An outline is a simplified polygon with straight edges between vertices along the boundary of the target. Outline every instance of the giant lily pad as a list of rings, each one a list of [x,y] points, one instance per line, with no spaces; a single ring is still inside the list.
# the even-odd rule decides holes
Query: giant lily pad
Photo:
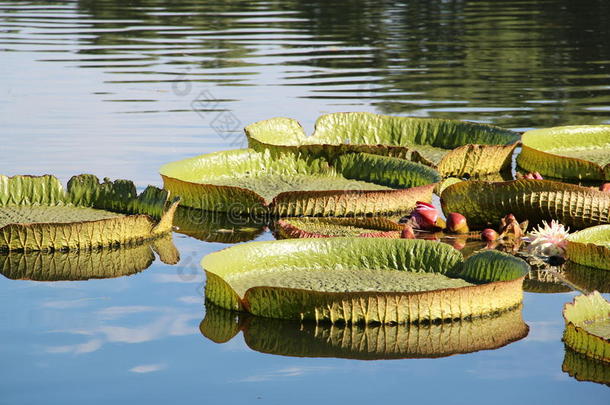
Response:
[[[156,260],[153,251],[157,253],[161,261],[167,264],[176,264],[179,260],[179,254],[171,239],[171,235],[166,235],[160,238],[135,245],[96,249],[81,250],[73,252],[43,252],[39,251],[17,252],[6,252],[0,253],[0,273],[9,279],[20,280],[49,281],[69,281],[121,277],[138,273],[148,268]]]
[[[361,112],[355,113],[335,113],[321,116],[316,122],[314,134],[307,136],[302,127],[296,120],[285,118],[275,118],[251,124],[245,128],[250,147],[259,150],[270,149],[276,151],[299,151],[307,154],[332,158],[346,152],[362,152],[399,157],[420,162],[437,168],[443,176],[457,176],[483,174],[497,172],[509,166],[512,153],[520,136],[512,131],[489,125],[453,120],[388,116]]]
[[[574,228],[583,228],[595,225],[610,223],[610,194],[590,188],[553,181],[520,179],[512,181],[492,183],[481,181],[467,181],[454,184],[445,188],[441,196],[441,202],[444,213],[459,212],[467,218],[470,227],[480,227],[495,226],[505,215],[513,213],[517,218],[528,219],[532,224],[544,220],[549,221],[554,219],[567,226]]]
[[[483,316],[519,305],[522,299],[522,281],[530,266],[520,259],[495,251],[488,251],[471,256],[465,262],[460,252],[447,245],[423,240],[368,238],[323,238],[319,239],[295,239],[267,242],[254,242],[236,246],[207,255],[201,262],[207,276],[206,297],[214,303],[227,309],[246,311],[263,317],[324,321],[335,323],[401,323]]]
[[[568,236],[568,241],[566,253],[570,260],[583,265],[606,270],[610,270],[610,225],[599,225],[576,232]]]
[[[96,176],[88,175],[75,176],[68,182],[68,186],[65,191],[58,179],[52,176],[20,176],[8,177],[0,175],[0,251],[15,250],[35,251],[72,250],[96,248],[151,239],[171,231],[173,215],[177,205],[177,199],[167,208],[168,192],[151,186],[138,196],[133,182],[118,180],[114,182],[106,181],[100,184]]]
[[[456,320],[452,322],[398,325],[343,325],[323,324],[258,317],[248,314],[229,311],[208,302],[206,306],[206,316],[199,326],[203,335],[214,342],[223,343],[229,341],[241,330],[246,343],[251,349],[265,353],[287,356],[310,357],[330,357],[369,360],[411,358],[434,358],[499,348],[525,337],[529,329],[522,319],[521,307],[489,317]]]
[[[595,359],[607,362],[610,362],[610,303],[603,298],[599,292],[595,291],[588,295],[582,295],[575,297],[574,301],[564,306],[563,314],[566,325],[563,338],[565,344],[575,351]]]
[[[523,146],[521,154],[517,157],[517,162],[520,166],[529,171],[537,171],[546,176],[571,179],[610,180],[610,125],[586,125],[584,126],[568,126],[528,131],[522,135]]]
[[[206,210],[243,214],[270,214],[280,216],[306,215],[311,216],[344,216],[405,211],[414,207],[417,200],[430,201],[434,185],[440,178],[437,172],[423,165],[402,160],[364,154],[355,154],[337,159],[337,167],[332,166],[324,159],[301,158],[294,154],[272,155],[269,151],[259,152],[248,149],[212,153],[164,165],[160,170],[165,188],[182,198],[182,205]],[[369,167],[368,171],[360,169],[363,164]]]
[[[335,237],[347,236],[370,237],[384,237],[399,238],[402,230],[404,226],[382,217],[362,218],[319,218],[295,217],[293,218],[285,218],[278,220],[275,224],[276,231],[281,238],[312,238]]]

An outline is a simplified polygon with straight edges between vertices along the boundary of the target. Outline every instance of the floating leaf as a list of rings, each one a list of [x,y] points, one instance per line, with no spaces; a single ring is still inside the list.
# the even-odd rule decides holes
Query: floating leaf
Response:
[[[339,172],[348,179],[355,179],[374,183],[393,188],[398,188],[422,186],[441,181],[441,177],[437,171],[425,165],[391,157],[382,156],[366,153],[350,153],[339,156],[334,162]]]
[[[246,344],[252,349],[264,353],[288,356],[307,357],[329,357],[368,360],[412,358],[434,358],[485,350],[496,349],[523,338],[528,334],[529,327],[523,322],[520,307],[494,316],[440,323],[396,325],[334,325],[265,318],[229,311],[207,302],[206,307],[206,316],[199,326],[203,335],[216,343],[225,343],[242,330]]]
[[[441,195],[444,190],[451,185],[459,183],[463,181],[465,181],[461,179],[456,177],[449,177],[445,179],[438,183],[435,189],[435,194],[440,195]]]
[[[314,156],[323,156],[331,159],[347,152],[363,152],[398,157],[423,163],[437,168],[443,176],[457,176],[483,174],[497,172],[509,166],[512,154],[520,134],[494,126],[454,120],[388,116],[362,112],[336,113],[321,116],[317,121],[313,135],[307,136],[301,126],[296,120],[285,118],[275,118],[251,124],[245,128],[250,147],[258,150],[287,151],[299,152]]]
[[[512,255],[494,250],[484,250],[465,259],[463,271],[460,272],[459,276],[468,281],[476,283],[482,283],[498,281],[510,281],[523,277],[529,272],[530,268],[528,264],[523,260]]]
[[[403,165],[388,164],[385,169],[376,170],[376,174],[384,178],[383,183],[392,184],[394,188],[372,182],[353,179],[363,176],[352,166],[359,159],[368,159],[363,155],[347,158],[342,163],[347,176],[323,159],[302,158],[292,154],[272,155],[269,151],[259,152],[247,149],[212,153],[164,165],[161,170],[165,188],[182,198],[182,205],[212,211],[226,212],[231,215],[238,214],[289,216],[348,216],[400,212],[413,208],[418,200],[431,201],[434,183],[439,177],[433,172],[421,170],[415,176],[404,176],[395,171],[404,169]]]
[[[467,181],[451,185],[444,190],[441,196],[441,202],[444,213],[458,212],[464,215],[472,227],[495,227],[502,217],[512,213],[518,218],[528,219],[531,224],[554,219],[567,226],[574,228],[583,228],[599,224],[610,223],[610,194],[589,188],[554,181],[521,179],[512,181],[494,183],[479,181]]]
[[[132,182],[122,180],[101,182],[93,175],[82,175],[73,177],[68,183],[66,192],[54,176],[20,176],[8,177],[0,175],[0,251],[43,251],[88,249],[112,246],[118,244],[131,243],[153,238],[159,235],[170,232],[173,215],[177,205],[177,199],[167,208],[168,192],[150,186],[139,197]]]
[[[610,362],[610,303],[603,298],[599,292],[595,291],[588,295],[580,295],[574,298],[573,303],[567,303],[564,307],[563,314],[566,326],[563,337],[565,344],[575,351],[595,359],[607,362]]]
[[[17,252],[6,252],[0,253],[0,273],[9,279],[20,280],[51,281],[82,280],[118,277],[132,275],[148,268],[155,259],[153,251],[157,253],[162,261],[167,264],[176,264],[179,260],[179,254],[173,243],[170,234],[158,239],[133,246],[126,246],[104,249],[81,250],[74,252],[43,252],[39,251]]]
[[[574,262],[587,266],[593,267],[606,270],[610,270],[610,225],[599,225],[576,232],[568,236],[568,241],[566,253],[569,259]]]
[[[517,159],[518,165],[529,171],[537,171],[544,175],[558,178],[600,180],[610,180],[610,125],[584,125],[582,126],[568,126],[534,130],[525,132],[522,137],[522,150]]]
[[[482,316],[516,306],[522,301],[522,281],[528,266],[496,251],[477,259],[475,255],[464,262],[461,253],[447,245],[423,240],[368,238],[324,238],[320,239],[297,239],[267,242],[253,242],[233,247],[207,255],[201,262],[207,276],[206,297],[214,303],[227,309],[247,311],[255,315],[274,318],[325,321],[336,323],[403,323]],[[504,262],[512,278],[504,281],[505,276],[495,271],[492,267],[504,268]],[[461,271],[478,284],[472,284],[460,278]],[[493,280],[483,280],[489,274]]]

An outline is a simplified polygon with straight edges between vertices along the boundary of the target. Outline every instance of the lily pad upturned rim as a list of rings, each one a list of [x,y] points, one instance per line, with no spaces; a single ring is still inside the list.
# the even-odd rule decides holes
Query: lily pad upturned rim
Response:
[[[136,243],[155,238],[171,231],[173,216],[179,202],[179,198],[169,202],[169,192],[149,185],[139,196],[133,182],[125,180],[110,181],[106,178],[102,184],[95,175],[85,174],[71,177],[65,190],[57,177],[50,175],[34,176],[30,175],[0,176],[0,207],[20,208],[48,206],[62,208],[83,207],[122,215],[101,219],[54,222],[22,222],[8,223],[0,228],[0,251],[62,251],[99,248]]]
[[[529,327],[523,320],[521,306],[492,316],[439,323],[396,325],[344,325],[322,324],[260,317],[245,313],[238,313],[221,308],[206,300],[206,315],[199,325],[202,335],[213,342],[221,344],[230,341],[241,331],[245,342],[250,349],[263,353],[294,357],[341,358],[360,360],[373,360],[419,358],[438,358],[484,350],[494,350],[522,339],[529,333]]]
[[[492,125],[465,121],[431,118],[391,116],[364,112],[341,112],[322,115],[316,120],[314,132],[311,136],[307,136],[299,122],[291,118],[278,117],[256,122],[244,128],[250,147],[258,150],[271,149],[276,151],[287,150],[306,150],[310,153],[326,156],[352,151],[372,153],[405,158],[424,163],[437,168],[444,176],[469,174],[470,175],[491,173],[501,171],[509,165],[512,153],[519,141],[520,135],[516,132]],[[360,137],[362,122],[376,124],[371,130],[374,141],[354,142],[345,143],[344,139],[331,139],[322,129],[328,126],[335,126],[339,123],[345,124],[346,120],[351,120],[354,127],[351,137]],[[485,142],[457,142],[459,133],[440,136],[436,132],[464,127],[476,133],[469,135],[482,138],[489,137],[501,139]],[[426,145],[447,149],[447,153],[437,165],[426,158],[416,149]],[[379,133],[385,126],[393,130],[403,130],[400,137],[406,142],[392,142],[392,135]],[[417,130],[410,129],[414,134],[406,134],[404,127],[414,124]],[[408,137],[414,138],[406,143]]]
[[[566,252],[568,258],[572,261],[587,266],[610,271],[610,225],[599,225],[593,227],[587,228],[569,235],[567,238],[568,242]],[[599,237],[605,238],[603,243],[596,243]]]
[[[441,195],[441,205],[444,213],[453,212],[459,212],[467,218],[470,226],[478,227],[496,226],[505,215],[512,214],[519,220],[528,219],[531,224],[544,220],[549,221],[554,219],[573,229],[580,229],[596,225],[610,223],[610,194],[587,187],[547,180],[521,179],[503,182],[465,181],[450,185],[444,189]]]
[[[522,260],[497,251],[486,251],[470,257],[464,262],[461,253],[448,245],[421,240],[368,238],[323,238],[319,239],[294,239],[266,242],[254,242],[235,246],[207,255],[201,263],[207,275],[206,298],[223,308],[249,312],[255,315],[274,318],[307,320],[336,323],[411,323],[482,316],[514,307],[522,301],[522,281],[530,267]],[[250,286],[241,297],[226,278],[233,274],[244,274],[250,271],[267,271],[278,265],[284,270],[343,269],[400,270],[414,269],[418,271],[443,274],[479,284],[456,288],[444,288],[428,291],[406,292],[355,291],[347,292],[326,292],[287,287]]]
[[[522,150],[516,161],[519,166],[529,171],[537,171],[546,176],[569,179],[610,180],[610,163],[603,166],[595,162],[586,159],[562,155],[559,151],[553,151],[558,143],[558,138],[563,137],[572,141],[576,140],[584,146],[588,144],[589,138],[586,133],[596,132],[607,133],[608,145],[610,145],[610,125],[573,125],[538,129],[527,131],[522,135]]]
[[[563,340],[565,344],[575,351],[583,354],[592,358],[607,362],[610,362],[610,337],[605,337],[592,333],[588,330],[589,324],[597,320],[610,321],[610,302],[606,301],[597,290],[589,294],[576,296],[573,301],[564,305],[563,314],[566,326],[564,331]]]
[[[413,208],[417,200],[430,201],[436,183],[441,177],[432,169],[417,163],[375,155],[357,154],[339,157],[334,167],[324,158],[313,158],[292,153],[273,154],[269,151],[258,152],[252,149],[239,149],[205,154],[165,164],[159,169],[165,188],[181,198],[181,205],[211,211],[218,211],[239,214],[281,216],[351,216],[383,213],[404,212]],[[308,190],[295,190],[279,192],[271,200],[267,200],[255,190],[239,186],[216,184],[200,175],[221,179],[220,183],[230,177],[235,178],[236,171],[240,171],[249,179],[254,178],[251,173],[258,170],[264,176],[273,175],[286,176],[299,175],[335,179],[344,183],[339,186],[344,189]],[[364,171],[357,167],[360,159],[384,160],[387,173],[378,173],[374,170]],[[417,166],[418,170],[410,171],[405,169],[406,165]],[[406,182],[416,182],[417,186],[409,188]],[[397,183],[405,183],[405,187],[397,187]],[[371,189],[362,189],[368,183]],[[199,174],[204,169],[208,170]]]

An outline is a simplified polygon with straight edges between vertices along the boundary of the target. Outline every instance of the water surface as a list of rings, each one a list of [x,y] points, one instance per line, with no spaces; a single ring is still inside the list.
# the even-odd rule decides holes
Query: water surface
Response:
[[[149,184],[161,185],[157,169],[164,163],[198,154],[244,146],[243,125],[276,116],[297,118],[310,134],[316,117],[326,112],[367,111],[409,116],[452,118],[491,123],[519,131],[557,125],[610,123],[610,2],[520,1],[347,1],[338,6],[328,1],[229,1],[221,2],[132,0],[69,1],[0,2],[0,174],[54,174],[65,180],[84,171],[103,177],[132,179],[142,188]],[[201,335],[199,324],[204,319],[203,290],[204,276],[197,262],[206,254],[247,239],[233,232],[248,226],[200,216],[202,230],[192,227],[173,237],[182,258],[175,267],[157,260],[144,271],[128,277],[82,281],[41,282],[0,278],[1,371],[0,402],[9,404],[142,402],[153,403],[305,403],[393,401],[421,403],[609,403],[609,388],[593,382],[579,382],[561,369],[564,358],[562,307],[575,293],[538,294],[526,293],[522,316],[530,329],[527,337],[497,349],[433,359],[373,360],[278,356],[249,349],[241,334],[221,345]],[[246,232],[258,240],[273,240],[273,234],[258,224]]]

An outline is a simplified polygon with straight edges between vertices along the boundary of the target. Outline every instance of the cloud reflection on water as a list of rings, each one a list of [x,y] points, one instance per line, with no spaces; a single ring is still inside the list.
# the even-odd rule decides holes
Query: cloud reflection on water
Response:
[[[71,345],[49,346],[44,347],[47,353],[62,354],[79,354],[90,353],[101,349],[107,343],[126,343],[131,344],[149,342],[166,338],[170,336],[182,336],[198,334],[199,330],[197,324],[200,319],[200,312],[185,313],[177,308],[169,307],[129,306],[115,306],[105,308],[96,312],[92,313],[93,323],[98,326],[92,329],[77,328],[65,330],[51,331],[55,333],[61,333],[91,337],[88,341]],[[130,325],[134,324],[133,316],[142,316],[146,314],[153,317],[151,321],[135,326],[126,326],[107,323],[111,321],[117,322],[121,319]],[[125,320],[126,316],[131,319]]]

